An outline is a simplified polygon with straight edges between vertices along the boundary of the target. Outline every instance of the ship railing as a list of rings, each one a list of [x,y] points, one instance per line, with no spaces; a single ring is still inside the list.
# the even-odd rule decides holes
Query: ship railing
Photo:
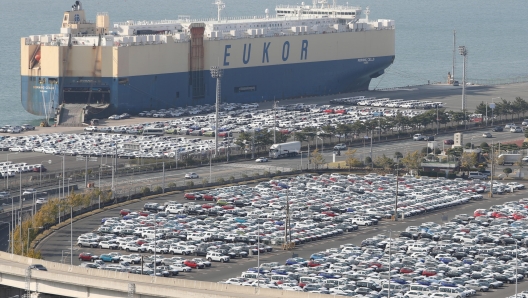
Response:
[[[344,5],[337,5],[335,6],[331,5],[327,5],[322,9],[327,10],[361,10],[362,8],[360,7]],[[296,5],[280,4],[275,6],[276,9],[298,9],[302,7],[302,5]],[[321,9],[320,7],[316,7],[310,6],[310,8],[319,9]]]
[[[179,24],[183,21],[179,20],[158,20],[154,21],[132,21],[120,22],[114,23],[114,25],[123,26],[142,25],[151,25],[170,24]]]
[[[367,29],[363,28],[359,29],[347,29],[338,31],[334,29],[332,30],[320,32],[317,31],[307,32],[277,33],[277,35],[274,33],[270,33],[262,35],[250,35],[236,36],[226,35],[222,37],[204,37],[204,40],[208,40],[212,41],[217,40],[230,40],[245,39],[264,38],[278,36],[293,36],[304,35],[325,34],[329,34],[347,32],[375,31],[376,30],[391,30],[395,29],[395,26],[391,26],[389,27],[385,27],[378,29],[379,28],[371,29]]]

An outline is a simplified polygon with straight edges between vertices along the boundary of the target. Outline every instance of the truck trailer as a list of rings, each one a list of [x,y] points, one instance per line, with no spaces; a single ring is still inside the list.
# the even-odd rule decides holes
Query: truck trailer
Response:
[[[274,159],[284,157],[291,157],[296,156],[300,153],[301,147],[301,143],[298,141],[294,141],[292,142],[288,142],[284,143],[274,144],[270,147],[269,153],[269,157]]]

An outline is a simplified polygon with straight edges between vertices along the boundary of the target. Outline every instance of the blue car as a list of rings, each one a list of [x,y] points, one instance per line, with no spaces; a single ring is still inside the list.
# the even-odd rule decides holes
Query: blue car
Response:
[[[403,285],[408,283],[407,280],[400,278],[394,278],[390,280],[392,281],[399,284]]]
[[[243,218],[237,218],[239,217],[235,218],[235,221],[239,223],[245,223],[247,220]]]
[[[468,259],[466,259],[462,261],[464,264],[469,264],[470,265],[474,264],[474,260]]]
[[[315,253],[311,255],[310,258],[311,259],[316,260],[320,259],[324,259],[327,257],[323,254],[317,253]]]
[[[448,287],[457,287],[458,285],[456,283],[448,281],[441,281],[440,284],[441,286]]]
[[[283,183],[278,183],[278,186],[284,189],[288,189],[289,187],[287,184]]]
[[[110,262],[115,263],[119,262],[119,257],[117,257],[107,254],[104,254],[100,255],[99,259],[105,262]]]
[[[272,271],[271,269],[271,274],[286,275],[288,275],[289,272],[283,269],[273,269]]]
[[[332,279],[337,278],[339,277],[335,275],[332,273],[322,272],[318,274],[320,276],[324,278]]]
[[[445,264],[447,264],[451,262],[453,260],[450,258],[439,258],[439,260]]]
[[[421,285],[429,286],[433,283],[429,282],[431,281],[425,280],[419,279],[421,280],[416,280],[416,284],[417,283]]]

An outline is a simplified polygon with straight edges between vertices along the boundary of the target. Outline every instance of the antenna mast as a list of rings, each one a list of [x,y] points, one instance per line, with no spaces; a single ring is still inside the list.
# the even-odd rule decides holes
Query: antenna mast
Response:
[[[225,3],[220,0],[216,0],[213,4],[217,5],[218,9],[218,22],[221,22],[221,9],[222,11],[225,7]]]
[[[452,79],[454,82],[455,78],[455,73],[456,55],[456,30],[453,30],[453,55],[452,72]]]

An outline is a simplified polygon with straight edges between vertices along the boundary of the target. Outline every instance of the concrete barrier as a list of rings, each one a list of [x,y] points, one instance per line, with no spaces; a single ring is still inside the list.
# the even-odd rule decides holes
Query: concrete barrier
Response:
[[[62,294],[73,297],[112,297],[118,293],[127,293],[129,284],[134,282],[136,289],[136,293],[144,297],[241,297],[245,298],[249,295],[263,297],[306,298],[326,298],[330,296],[320,294],[277,290],[275,289],[248,287],[193,280],[145,276],[134,274],[73,266],[0,252],[0,272],[4,276],[8,274],[21,277],[22,282],[25,275],[25,267],[34,264],[42,264],[51,272],[32,270],[32,279],[38,280],[38,291],[51,293],[52,288],[68,288],[68,294]],[[7,262],[12,262],[22,265],[22,267],[11,265]]]

